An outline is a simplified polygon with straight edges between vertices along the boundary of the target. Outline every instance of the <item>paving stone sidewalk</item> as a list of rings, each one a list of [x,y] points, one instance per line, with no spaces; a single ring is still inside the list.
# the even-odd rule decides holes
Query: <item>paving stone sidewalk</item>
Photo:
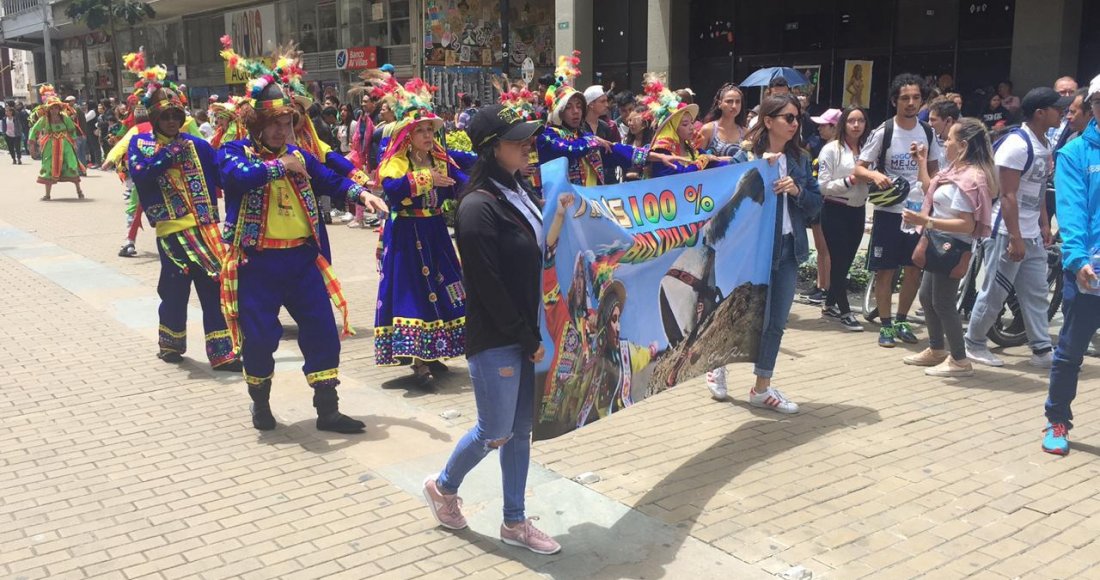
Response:
[[[748,365],[730,366],[732,403],[712,402],[700,380],[693,380],[568,436],[536,444],[529,506],[568,548],[559,558],[534,558],[500,546],[494,535],[500,509],[496,467],[486,460],[464,491],[474,530],[455,535],[434,528],[416,489],[424,475],[438,467],[475,414],[463,363],[432,391],[412,387],[401,370],[374,368],[370,332],[375,283],[373,233],[332,227],[336,267],[346,288],[360,336],[344,342],[342,399],[346,409],[367,411],[368,434],[358,439],[321,437],[314,429],[292,333],[280,351],[275,403],[282,428],[259,437],[247,422],[243,388],[235,377],[216,377],[195,361],[176,368],[154,360],[157,261],[148,230],[139,239],[140,258],[120,260],[121,202],[114,177],[100,173],[86,185],[91,201],[40,203],[34,191],[10,192],[0,203],[0,291],[9,297],[0,325],[0,577],[365,577],[383,574],[392,577],[746,577],[771,575],[801,564],[823,578],[889,577],[1100,578],[1100,403],[1100,364],[1089,358],[1083,371],[1072,454],[1060,459],[1039,451],[1046,377],[1026,364],[1026,348],[1007,349],[1005,369],[980,368],[973,379],[937,380],[899,362],[910,350],[877,348],[873,333],[845,333],[810,307],[796,305],[778,365],[777,384],[804,407],[796,417],[752,409],[744,401],[751,377]],[[34,171],[4,166],[5,178],[31,184]],[[587,488],[569,480],[591,470],[601,479]],[[451,420],[438,417],[444,409],[461,413]]]

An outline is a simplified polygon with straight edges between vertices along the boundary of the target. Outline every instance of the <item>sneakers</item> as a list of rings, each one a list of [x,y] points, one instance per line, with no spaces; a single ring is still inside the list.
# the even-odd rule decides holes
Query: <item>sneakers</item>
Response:
[[[440,491],[436,482],[438,474],[427,477],[423,484],[423,494],[427,502],[428,507],[439,524],[448,529],[459,530],[467,527],[467,522],[461,511],[461,498],[456,494],[445,494]]]
[[[918,341],[917,337],[913,333],[911,325],[907,322],[902,321],[894,322],[894,328],[896,335],[896,337],[906,343],[912,344],[916,344]]]
[[[728,393],[726,381],[726,372],[725,367],[720,367],[706,373],[706,384],[711,393],[714,400],[723,401],[728,399]]]
[[[539,518],[532,517],[512,527],[502,523],[500,530],[501,541],[506,544],[526,548],[535,553],[545,555],[552,555],[561,551],[561,545],[551,537],[535,527],[532,522]]]
[[[877,307],[865,312],[863,316],[867,322],[874,322],[875,319],[879,317],[879,313]]]
[[[1053,361],[1052,351],[1048,351],[1042,354],[1036,353],[1032,354],[1028,362],[1029,365],[1042,369],[1052,369]]]
[[[973,367],[969,360],[965,360],[961,362],[955,361],[952,357],[947,357],[943,362],[935,366],[925,369],[925,374],[929,376],[944,377],[969,377],[974,375]]]
[[[937,351],[931,348],[927,348],[917,354],[908,356],[903,359],[904,364],[913,366],[932,367],[939,365],[945,361],[948,356],[946,352],[942,350]]]
[[[1068,431],[1068,426],[1064,423],[1048,423],[1044,429],[1045,434],[1043,439],[1042,446],[1043,451],[1049,453],[1062,456],[1067,455],[1069,450]]]
[[[995,356],[988,348],[984,347],[966,347],[966,354],[968,359],[974,362],[988,366],[996,367],[1000,367],[1004,366],[1004,361]]]
[[[779,390],[769,386],[763,393],[758,393],[750,389],[749,404],[755,407],[770,409],[787,414],[793,414],[798,412],[798,405],[785,397]]]
[[[839,321],[842,327],[846,330],[854,332],[863,332],[864,330],[863,326],[858,321],[856,317],[851,313],[849,313],[840,317]]]
[[[825,317],[840,319],[843,316],[836,305],[829,305],[822,308],[822,315]]]
[[[122,246],[119,251],[118,254],[119,257],[135,257],[137,254],[136,246],[132,243],[127,243]]]
[[[814,286],[810,291],[801,297],[811,304],[819,305],[824,303],[826,295],[826,290]]]
[[[897,334],[894,326],[888,327],[884,326],[880,328],[878,343],[879,347],[890,348],[894,348],[896,345],[896,340]]]

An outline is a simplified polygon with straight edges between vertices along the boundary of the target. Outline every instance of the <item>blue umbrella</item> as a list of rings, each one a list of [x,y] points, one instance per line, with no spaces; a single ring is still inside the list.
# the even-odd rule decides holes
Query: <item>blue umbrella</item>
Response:
[[[770,67],[757,70],[738,85],[744,87],[752,87],[756,86],[765,87],[774,79],[778,77],[782,77],[786,79],[789,86],[798,86],[810,84],[809,82],[801,73],[794,69],[789,67]]]

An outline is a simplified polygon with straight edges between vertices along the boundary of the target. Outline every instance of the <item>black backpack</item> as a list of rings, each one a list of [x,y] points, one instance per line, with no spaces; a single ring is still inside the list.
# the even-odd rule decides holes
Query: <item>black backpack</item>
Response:
[[[876,170],[883,173],[886,163],[886,153],[892,141],[894,118],[892,117],[885,121],[879,126],[883,131],[883,137],[876,169]],[[918,123],[924,129],[930,152],[934,137],[932,126],[927,123],[918,119]]]

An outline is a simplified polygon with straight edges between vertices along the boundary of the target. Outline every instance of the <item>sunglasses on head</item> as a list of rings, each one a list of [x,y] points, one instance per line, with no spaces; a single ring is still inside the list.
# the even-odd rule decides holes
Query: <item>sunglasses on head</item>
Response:
[[[787,113],[785,114],[774,114],[769,116],[773,118],[780,118],[784,120],[789,124],[795,124],[799,122],[799,117],[795,114]]]

